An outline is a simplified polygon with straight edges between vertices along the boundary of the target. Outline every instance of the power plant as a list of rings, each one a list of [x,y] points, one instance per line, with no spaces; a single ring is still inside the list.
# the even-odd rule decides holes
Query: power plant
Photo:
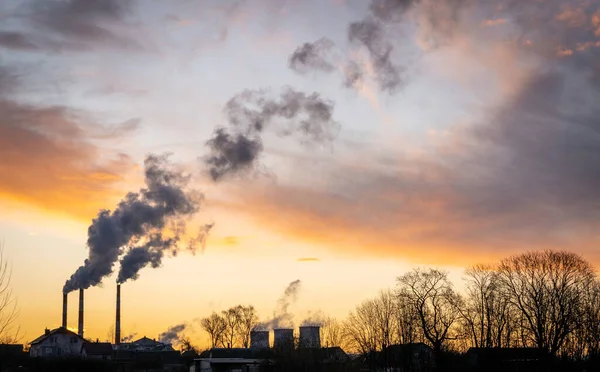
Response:
[[[306,348],[321,348],[320,335],[320,327],[315,325],[310,326],[303,326],[299,327],[299,347]]]
[[[267,349],[270,347],[269,338],[269,331],[256,330],[252,330],[250,334],[250,348],[255,349]]]

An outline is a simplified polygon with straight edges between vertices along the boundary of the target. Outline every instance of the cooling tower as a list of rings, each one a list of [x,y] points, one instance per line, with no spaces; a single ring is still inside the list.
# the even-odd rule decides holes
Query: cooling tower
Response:
[[[78,335],[83,338],[84,330],[84,290],[80,288],[79,295],[79,312],[78,331]]]
[[[307,348],[321,348],[320,339],[320,326],[301,326],[299,329],[299,342],[300,347]]]
[[[67,313],[68,305],[67,307],[68,299],[68,295],[67,293],[63,293],[63,300],[62,319],[62,326],[63,328],[67,328]]]
[[[293,329],[274,329],[274,339],[273,348],[282,348],[293,347]]]
[[[120,284],[117,284],[116,305],[116,313],[115,334],[115,344],[118,345],[120,344],[121,336],[120,313],[121,291],[120,292],[121,287]]]
[[[268,349],[269,347],[269,331],[251,331],[250,336],[250,347],[253,349]]]

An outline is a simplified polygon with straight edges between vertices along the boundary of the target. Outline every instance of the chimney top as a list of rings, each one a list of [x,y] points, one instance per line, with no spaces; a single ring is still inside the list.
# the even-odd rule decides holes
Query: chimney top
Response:
[[[50,332],[51,331],[47,328],[45,328],[45,335],[48,335]]]

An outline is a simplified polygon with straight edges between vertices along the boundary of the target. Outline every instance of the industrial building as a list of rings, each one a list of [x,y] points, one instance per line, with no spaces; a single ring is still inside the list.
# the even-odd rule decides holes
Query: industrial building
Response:
[[[114,344],[94,342],[84,339],[84,289],[79,289],[79,309],[77,334],[67,328],[68,318],[68,294],[64,293],[62,297],[62,325],[54,330],[46,329],[43,334],[30,343],[29,356],[37,358],[73,358],[92,359],[111,360],[117,351],[123,351],[120,355],[129,355],[133,353],[174,352],[172,345],[164,343],[145,337],[132,342],[121,343],[120,311],[121,295],[121,286],[117,284],[116,301],[115,334]]]

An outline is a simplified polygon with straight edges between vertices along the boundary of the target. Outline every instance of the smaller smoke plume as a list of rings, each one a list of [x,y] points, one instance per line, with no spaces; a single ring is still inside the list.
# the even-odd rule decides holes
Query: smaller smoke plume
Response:
[[[302,144],[306,145],[327,143],[333,140],[338,134],[341,125],[333,119],[334,103],[321,97],[318,93],[308,94],[286,87],[277,98],[271,98],[265,90],[247,90],[233,97],[226,105],[224,110],[229,122],[229,128],[218,128],[211,139],[206,144],[209,150],[209,154],[204,160],[209,169],[212,179],[216,181],[228,174],[252,171],[258,163],[259,158],[263,150],[261,135],[266,129],[271,127],[278,135],[286,137],[291,136],[297,136]]]
[[[289,59],[289,67],[293,70],[301,74],[304,74],[312,70],[320,71],[328,73],[335,70],[335,66],[329,60],[328,52],[334,47],[334,43],[330,40],[326,38],[322,38],[312,43],[307,42],[298,47],[292,54]]]
[[[293,328],[294,325],[293,320],[293,315],[289,311],[289,306],[297,301],[297,297],[301,287],[301,280],[295,280],[287,286],[282,297],[277,302],[277,308],[272,319],[258,324],[254,329],[257,330],[265,330],[281,328]]]
[[[172,344],[178,341],[180,337],[180,334],[186,329],[186,325],[187,324],[183,323],[168,328],[168,330],[164,332],[159,335],[159,342],[161,342],[167,344]]]
[[[134,333],[129,335],[128,335],[122,338],[121,342],[126,343],[132,342],[134,338],[137,334],[138,333]]]
[[[318,326],[320,327],[325,323],[326,317],[325,315],[321,310],[314,312],[309,312],[308,316],[305,319],[301,324],[301,326]]]
[[[198,245],[201,249],[201,253],[204,253],[206,246],[206,242],[208,238],[210,231],[214,225],[214,223],[206,224],[199,229],[198,233],[195,237],[191,239],[188,246],[188,250],[194,254]]]
[[[360,44],[364,46],[368,52],[376,77],[380,90],[392,93],[403,83],[400,75],[402,69],[391,61],[391,55],[393,47],[385,38],[381,23],[373,20],[366,19],[361,21],[351,23],[348,28],[348,38],[351,43]]]

